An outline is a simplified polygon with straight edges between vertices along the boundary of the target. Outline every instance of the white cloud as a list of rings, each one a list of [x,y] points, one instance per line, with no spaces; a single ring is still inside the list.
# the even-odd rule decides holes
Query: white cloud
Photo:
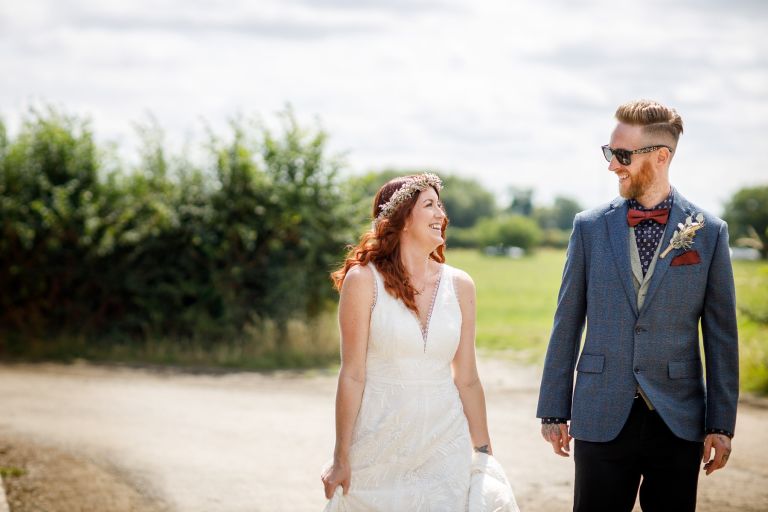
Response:
[[[268,116],[290,102],[303,120],[318,115],[330,133],[333,149],[348,152],[348,160],[356,170],[389,166],[428,167],[475,175],[487,185],[503,192],[509,185],[534,186],[541,201],[563,193],[577,196],[585,204],[604,202],[615,194],[615,181],[608,173],[598,147],[609,139],[615,105],[634,97],[652,97],[678,107],[687,125],[671,175],[681,189],[704,207],[719,213],[723,198],[740,186],[766,180],[763,161],[756,150],[768,134],[768,46],[768,5],[758,1],[648,2],[628,15],[618,1],[591,0],[576,2],[433,0],[276,0],[221,2],[209,0],[116,1],[32,0],[13,6],[0,6],[0,57],[5,67],[0,89],[0,109],[13,128],[30,102],[48,101],[93,118],[97,134],[122,143],[130,153],[133,124],[151,110],[176,144],[202,131],[201,117],[220,128],[238,111]]]

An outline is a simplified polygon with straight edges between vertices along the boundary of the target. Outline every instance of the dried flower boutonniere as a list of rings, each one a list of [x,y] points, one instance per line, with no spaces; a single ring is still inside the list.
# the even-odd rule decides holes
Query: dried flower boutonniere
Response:
[[[664,258],[668,253],[674,249],[689,249],[693,244],[693,239],[695,236],[696,232],[704,226],[704,217],[702,213],[699,213],[695,218],[695,222],[692,216],[688,216],[685,220],[685,224],[681,223],[678,224],[678,230],[674,232],[668,247],[660,254],[659,258]]]

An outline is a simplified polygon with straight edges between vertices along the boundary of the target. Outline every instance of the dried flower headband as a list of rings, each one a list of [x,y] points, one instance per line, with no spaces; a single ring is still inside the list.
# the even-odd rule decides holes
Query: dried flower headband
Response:
[[[380,212],[374,221],[374,226],[383,219],[391,217],[400,205],[413,196],[416,192],[420,192],[430,187],[434,188],[439,192],[442,188],[442,181],[438,176],[432,173],[424,173],[406,179],[404,183],[395,191],[387,202],[380,206]]]

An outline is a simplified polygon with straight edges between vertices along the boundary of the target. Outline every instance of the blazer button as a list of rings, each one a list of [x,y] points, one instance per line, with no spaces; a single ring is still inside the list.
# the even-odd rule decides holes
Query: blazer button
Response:
[[[642,327],[639,326],[635,328],[635,332],[636,334],[640,334],[646,331],[646,329]]]
[[[634,370],[635,373],[640,373],[640,371],[641,371],[639,367],[635,367]]]

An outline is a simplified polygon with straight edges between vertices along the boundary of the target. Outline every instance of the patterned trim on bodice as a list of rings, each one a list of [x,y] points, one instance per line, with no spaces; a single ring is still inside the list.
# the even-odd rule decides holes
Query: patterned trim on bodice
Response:
[[[421,320],[415,312],[414,313],[421,328],[422,337],[424,342],[424,352],[426,352],[426,346],[429,332],[430,322],[434,309],[442,279],[445,266],[442,263],[440,269],[436,283],[434,287],[425,324],[421,324]]]
[[[373,312],[374,307],[375,307],[378,300],[378,272],[373,265],[372,263],[371,265],[371,269],[374,276],[374,296],[373,301],[371,305],[371,312]]]
[[[437,280],[433,290],[428,312],[426,323],[422,324],[421,320],[418,314],[403,304],[414,317],[420,329],[424,346],[424,351],[426,354],[426,347],[429,334],[430,323],[434,310],[446,268],[446,264],[440,262],[440,268]],[[378,302],[379,290],[379,285],[387,293],[383,283],[383,279],[380,275],[378,270],[373,263],[369,263],[374,276],[374,299],[371,308],[371,313]],[[456,293],[454,286],[454,295]],[[402,302],[400,299],[394,299]]]

